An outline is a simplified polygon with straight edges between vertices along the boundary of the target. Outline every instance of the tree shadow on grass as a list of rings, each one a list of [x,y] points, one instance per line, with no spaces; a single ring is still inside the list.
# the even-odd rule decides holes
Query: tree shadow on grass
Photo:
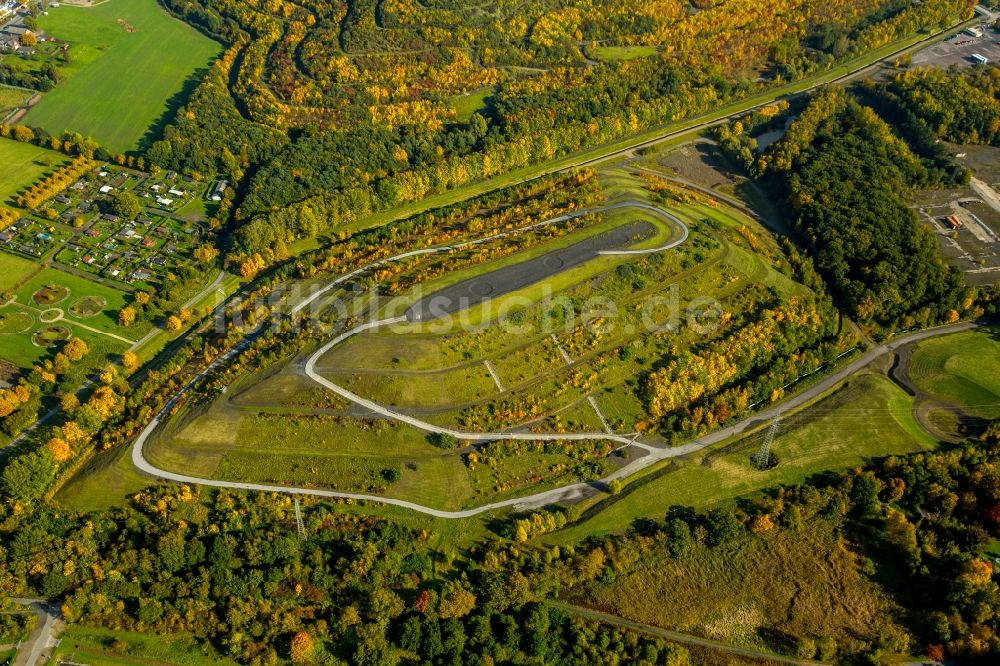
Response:
[[[191,73],[182,84],[181,89],[171,96],[166,102],[166,108],[159,118],[150,125],[139,141],[138,148],[134,153],[144,153],[152,144],[163,136],[166,128],[176,116],[178,111],[187,101],[196,88],[200,85],[206,75],[210,71],[211,65],[197,69]]]

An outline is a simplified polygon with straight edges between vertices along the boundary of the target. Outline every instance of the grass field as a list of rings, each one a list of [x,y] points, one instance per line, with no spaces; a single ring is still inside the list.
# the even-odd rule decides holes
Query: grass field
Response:
[[[208,666],[217,664],[228,666],[236,663],[211,649],[207,641],[198,641],[192,636],[184,634],[165,636],[145,633],[70,625],[63,634],[50,663],[85,663],[94,666],[124,666],[138,664],[160,666],[165,664],[181,666]]]
[[[13,110],[22,106],[34,95],[33,91],[15,87],[0,85],[0,118],[4,117]]]
[[[153,479],[148,478],[139,473],[133,465],[129,457],[130,447],[123,446],[95,454],[55,495],[56,502],[73,510],[84,511],[95,511],[121,505],[133,494],[156,483]]]
[[[883,631],[893,626],[900,610],[883,590],[859,570],[858,557],[846,547],[836,525],[817,519],[798,532],[783,530],[757,535],[748,535],[733,543],[714,548],[698,546],[684,558],[674,559],[655,550],[609,584],[596,583],[580,600],[583,604],[636,621],[747,648],[788,652],[787,637],[832,638],[844,652],[861,651]]]
[[[73,61],[65,72],[65,78],[28,113],[24,121],[57,134],[69,129],[90,136],[113,151],[122,152],[139,149],[150,128],[154,128],[181,102],[175,97],[189,85],[198,70],[205,68],[220,51],[220,46],[187,25],[169,16],[155,0],[112,0],[89,8],[62,5],[39,19],[40,26],[55,37],[72,43]],[[129,32],[120,20],[135,28]]]
[[[45,174],[54,170],[59,166],[70,161],[67,157],[59,153],[9,139],[0,138],[0,206],[15,207],[13,199],[21,191],[39,179]]]
[[[456,114],[456,120],[463,122],[470,120],[475,113],[483,110],[486,104],[486,100],[493,92],[492,88],[487,87],[476,90],[463,95],[457,95],[449,99],[448,102],[455,110]]]
[[[1000,418],[1000,329],[993,328],[961,333],[920,342],[912,354],[909,369],[910,378],[923,390],[944,401],[957,404],[976,416],[989,419]]]
[[[765,427],[730,444],[707,450],[689,459],[672,463],[662,471],[632,481],[638,484],[635,492],[626,492],[579,523],[547,538],[552,543],[573,543],[589,535],[619,532],[638,518],[661,519],[671,505],[691,506],[702,509],[770,487],[800,483],[821,471],[844,469],[861,463],[870,458],[928,450],[937,444],[917,424],[912,415],[912,399],[888,379],[878,375],[860,375],[801,411],[786,417],[772,447],[779,460],[778,466],[768,471],[757,471],[751,467],[749,457],[759,448],[766,431]]]
[[[647,46],[593,46],[586,49],[587,54],[591,57],[597,60],[610,61],[624,61],[653,56],[658,52],[658,48]]]
[[[19,257],[5,252],[0,252],[0,287],[0,292],[5,291],[13,291],[27,279],[36,273],[41,271],[42,267],[39,264],[28,259]]]

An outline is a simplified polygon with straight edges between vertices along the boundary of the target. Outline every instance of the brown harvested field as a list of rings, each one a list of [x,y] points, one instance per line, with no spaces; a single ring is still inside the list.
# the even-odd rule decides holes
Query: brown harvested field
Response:
[[[893,634],[903,630],[892,619],[902,613],[887,594],[859,570],[859,556],[849,550],[833,524],[815,519],[801,531],[782,530],[748,537],[716,548],[699,546],[688,556],[674,560],[661,551],[645,557],[609,584],[598,584],[574,602],[639,622],[748,648],[788,651],[790,637],[834,638],[842,651],[855,652],[886,630]]]
[[[639,166],[648,166],[654,169],[658,166],[669,174],[692,182],[703,187],[714,189],[719,188],[731,188],[744,179],[734,172],[732,168],[719,152],[717,147],[710,143],[704,142],[685,145],[655,158],[655,164],[653,159],[641,161]]]

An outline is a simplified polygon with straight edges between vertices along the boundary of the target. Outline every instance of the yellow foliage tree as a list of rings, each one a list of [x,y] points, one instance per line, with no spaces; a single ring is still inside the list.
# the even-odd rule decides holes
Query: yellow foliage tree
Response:
[[[54,437],[46,441],[46,447],[52,455],[54,460],[59,463],[64,462],[72,457],[72,450],[68,442],[62,438]]]
[[[314,649],[314,644],[312,639],[309,634],[303,631],[298,631],[292,638],[290,644],[290,658],[293,663],[306,663],[311,659]]]
[[[63,351],[69,360],[73,362],[79,361],[89,352],[89,348],[85,342],[82,339],[74,337],[67,343]]]

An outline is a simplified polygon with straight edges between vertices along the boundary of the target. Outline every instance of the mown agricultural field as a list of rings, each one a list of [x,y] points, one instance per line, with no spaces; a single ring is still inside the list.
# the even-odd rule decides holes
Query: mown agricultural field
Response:
[[[149,131],[181,103],[176,96],[182,93],[197,71],[205,68],[220,51],[219,45],[167,14],[155,0],[112,0],[92,7],[61,6],[40,19],[40,26],[54,37],[70,43],[73,59],[64,72],[65,78],[28,113],[23,122],[40,127],[57,134],[69,130],[91,137],[109,149],[118,152],[135,150],[143,143]]]

